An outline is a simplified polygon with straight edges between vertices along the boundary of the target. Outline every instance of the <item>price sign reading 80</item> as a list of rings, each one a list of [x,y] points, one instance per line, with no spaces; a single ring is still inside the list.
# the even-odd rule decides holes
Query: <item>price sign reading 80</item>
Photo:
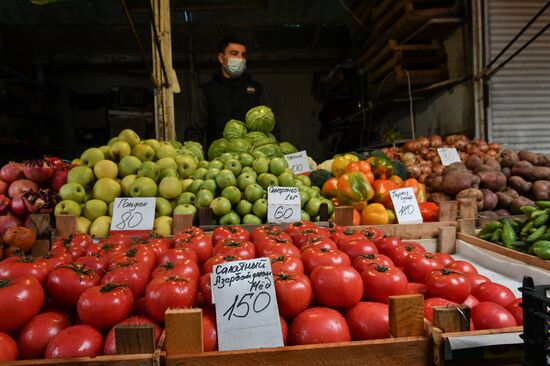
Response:
[[[135,229],[143,220],[143,215],[139,212],[126,211],[119,217],[121,217],[121,221],[115,224],[116,229],[121,230]]]
[[[110,231],[135,231],[152,230],[154,221],[156,200],[154,197],[148,197],[144,198],[115,198],[113,214]]]

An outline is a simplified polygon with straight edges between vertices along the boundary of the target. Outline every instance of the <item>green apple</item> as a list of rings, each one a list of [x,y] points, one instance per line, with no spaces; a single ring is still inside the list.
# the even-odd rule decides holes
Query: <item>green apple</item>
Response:
[[[172,217],[166,216],[159,216],[161,217],[157,217],[154,221],[154,225],[153,230],[157,233],[163,236],[167,236],[172,235],[172,229],[173,221]]]
[[[146,162],[143,162],[138,169],[137,172],[138,177],[146,177],[150,178],[154,181],[157,182],[160,175],[160,170],[158,166],[155,162],[149,161]]]
[[[124,176],[136,174],[138,170],[142,163],[142,161],[138,158],[134,156],[129,155],[124,157],[119,161],[118,165],[119,169],[119,173],[121,177],[126,177]]]
[[[173,215],[192,215],[193,217],[193,222],[195,222],[197,218],[198,211],[196,207],[192,204],[188,203],[189,204],[180,204],[175,207],[173,211]]]
[[[262,223],[262,219],[252,214],[246,214],[242,219],[242,224],[257,225],[263,224]]]
[[[194,204],[196,197],[197,196],[193,193],[189,192],[183,192],[178,198],[176,202],[177,202],[177,205],[190,204]]]
[[[206,176],[208,172],[208,169],[200,167],[201,168],[197,168],[193,174],[193,178],[196,179],[205,179]]]
[[[155,157],[155,150],[150,146],[143,143],[139,143],[132,147],[132,155],[137,157],[138,158],[143,162],[148,161],[153,161]]]
[[[246,187],[245,192],[245,199],[248,201],[253,203],[262,198],[265,193],[264,189],[263,189],[259,184],[255,183]]]
[[[241,170],[241,174],[245,174],[244,173],[253,175],[255,178],[256,179],[258,174],[256,173],[252,167],[245,167]]]
[[[204,179],[215,179],[217,175],[218,175],[221,170],[216,168],[209,168],[207,172]]]
[[[130,129],[124,129],[118,134],[119,141],[125,141],[132,147],[133,147],[140,143],[140,138],[138,134],[132,130]]]
[[[310,195],[308,191],[304,190],[299,190],[300,197],[301,203],[301,207],[304,208],[306,204],[309,200],[310,199]]]
[[[269,164],[269,171],[276,176],[278,176],[282,174],[288,166],[287,162],[284,158],[276,157],[272,158]]]
[[[255,159],[262,158],[267,158],[267,155],[261,151],[257,150],[252,153],[252,155]]]
[[[306,191],[309,193],[310,197],[310,199],[313,198],[319,198],[320,196],[319,192],[318,191],[313,189],[313,187],[307,187]]]
[[[269,161],[268,159],[264,157],[260,157],[260,158],[255,159],[252,164],[252,167],[254,170],[258,175],[260,174],[269,172]]]
[[[104,159],[104,160],[99,161],[94,165],[93,169],[96,179],[106,178],[110,178],[115,179],[118,177],[118,166],[114,161]]]
[[[112,159],[110,151],[110,147],[107,145],[102,145],[104,146],[100,146],[99,148],[103,154],[105,159],[112,160]]]
[[[197,166],[198,168],[202,168],[209,169],[209,162],[207,160],[203,160],[199,162]]]
[[[263,198],[254,202],[252,210],[254,214],[255,215],[264,220],[267,216],[267,200]]]
[[[76,218],[77,232],[78,233],[88,234],[92,222],[90,220],[83,216],[80,216]]]
[[[296,179],[296,180],[300,181],[306,186],[311,187],[311,181],[309,177],[310,176],[304,175],[299,175],[295,177]]]
[[[321,193],[321,188],[316,186],[312,186],[311,189],[314,190],[319,196]]]
[[[239,189],[243,190],[247,189],[245,188],[251,184],[252,184],[256,183],[256,176],[250,173],[242,173],[238,176],[237,181],[237,185]]]
[[[197,168],[197,164],[195,160],[192,156],[188,155],[183,155],[185,156],[179,156],[176,160],[176,161],[178,168],[178,172],[181,178],[188,178],[192,176],[196,170]]]
[[[165,168],[167,169],[161,169],[160,172],[159,176],[158,181],[162,181],[164,178],[169,177],[175,177],[179,180],[177,181],[180,182],[179,175],[177,172],[177,170],[169,168]]]
[[[87,218],[92,221],[101,216],[107,215],[108,210],[108,206],[104,201],[97,199],[93,199],[86,202],[82,214]]]
[[[159,141],[159,145],[156,149],[155,147],[155,152],[158,160],[166,157],[170,157],[174,159],[176,159],[177,155],[176,149],[168,142],[164,141]]]
[[[101,178],[94,184],[93,189],[93,195],[94,199],[99,199],[103,201],[108,204],[113,201],[117,197],[121,197],[121,187],[119,183],[115,180],[111,178]]]
[[[81,212],[81,208],[79,204],[77,202],[70,200],[62,200],[55,206],[54,211],[55,216],[64,215],[69,215],[80,216]]]
[[[107,146],[111,147],[113,144],[119,141],[119,138],[117,137],[113,137],[108,141]]]
[[[279,186],[279,184],[278,180],[276,176],[270,173],[260,173],[257,179],[257,183],[261,185],[266,191],[269,186]]]
[[[285,171],[277,177],[280,186],[289,187],[294,187],[296,183],[294,173]]]
[[[131,186],[138,176],[134,174],[130,175],[128,175],[123,178],[120,183],[122,194],[127,197],[130,196],[130,188]]]
[[[96,163],[101,160],[105,159],[105,157],[102,151],[98,148],[87,148],[81,155],[80,159],[82,164],[91,168],[93,168]]]
[[[235,176],[231,170],[227,169],[222,169],[216,177],[216,182],[218,186],[222,189],[227,188],[225,187],[236,185],[237,183]]]
[[[195,194],[200,190],[200,187],[204,181],[205,180],[200,179],[196,179],[188,186],[187,191]]]
[[[182,192],[187,192],[189,187],[193,182],[194,180],[190,178],[185,179],[181,180],[180,181],[180,182],[182,186]]]
[[[215,180],[213,179],[205,179],[199,188],[200,189],[206,189],[210,191],[215,195],[216,195],[217,191],[217,185]]]
[[[235,211],[231,210],[230,211],[221,217],[220,216],[219,223],[221,225],[239,225],[240,223],[240,217]]]
[[[157,185],[154,180],[148,177],[137,177],[130,187],[130,197],[155,197],[157,193]]]
[[[104,237],[109,235],[110,228],[112,219],[108,216],[100,216],[93,221],[90,227],[90,235],[98,237]]]
[[[229,186],[225,188],[224,188],[221,194],[221,196],[227,198],[230,202],[233,205],[237,204],[241,199],[242,194],[238,187],[233,186]]]
[[[111,202],[108,206],[108,216],[112,217],[113,215],[114,209],[114,205],[115,201]]]
[[[314,197],[309,199],[305,207],[305,210],[311,217],[315,217],[319,215],[319,209],[322,202],[321,199],[317,198],[318,197]]]
[[[166,216],[170,216],[172,213],[173,207],[172,209],[172,204],[166,199],[162,197],[156,197],[155,216],[155,217]]]
[[[166,199],[174,199],[178,197],[182,192],[182,187],[179,178],[175,177],[165,177],[160,183],[158,187],[159,195]]]
[[[229,212],[231,209],[231,203],[227,198],[223,197],[217,197],[211,201],[210,206],[214,215],[218,216],[222,216]]]
[[[67,183],[79,183],[82,187],[87,188],[94,180],[94,174],[92,169],[86,166],[78,166],[73,168],[68,172],[67,179]]]
[[[224,163],[218,160],[214,160],[209,163],[208,169],[210,169],[215,168],[219,170],[223,169],[224,165]]]
[[[223,163],[225,164],[228,161],[235,158],[235,157],[232,153],[226,152],[227,153],[223,153],[220,157],[219,155],[219,160]]]
[[[59,190],[59,195],[62,200],[71,200],[80,203],[83,201],[86,195],[86,191],[84,189],[81,184],[75,183],[65,183]]]
[[[125,141],[117,141],[110,146],[110,153],[112,158],[114,162],[119,162],[123,157],[132,155],[131,154],[131,146]]]
[[[170,140],[168,141],[176,150],[180,150],[183,149],[183,145],[178,141],[174,140]]]
[[[311,217],[305,210],[301,210],[301,221],[311,221]]]
[[[235,176],[237,176],[241,173],[242,167],[241,163],[236,159],[229,159],[224,165],[224,169],[228,169],[232,171]]]
[[[238,215],[244,216],[251,213],[253,204],[246,200],[242,200],[238,202],[235,208],[236,212],[240,214]]]
[[[93,189],[90,189],[86,191],[86,195],[83,201],[83,203],[84,203],[92,199],[93,199]]]
[[[245,153],[241,153],[240,155],[239,153],[238,159],[243,167],[251,167],[254,160],[254,158],[251,154]]]
[[[211,191],[204,189],[202,189],[197,192],[195,201],[195,205],[199,208],[205,207],[209,207],[214,197],[213,193]]]
[[[156,162],[160,169],[164,169],[168,168],[177,170],[177,165],[176,161],[172,158],[171,157],[168,157],[160,159]]]

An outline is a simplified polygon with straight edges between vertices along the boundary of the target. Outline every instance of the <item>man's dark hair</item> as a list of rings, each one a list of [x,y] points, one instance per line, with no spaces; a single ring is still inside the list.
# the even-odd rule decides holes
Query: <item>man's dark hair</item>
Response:
[[[229,36],[225,37],[219,42],[218,47],[218,52],[223,54],[228,45],[231,43],[242,45],[246,47],[246,43],[241,39],[237,37],[233,36]]]

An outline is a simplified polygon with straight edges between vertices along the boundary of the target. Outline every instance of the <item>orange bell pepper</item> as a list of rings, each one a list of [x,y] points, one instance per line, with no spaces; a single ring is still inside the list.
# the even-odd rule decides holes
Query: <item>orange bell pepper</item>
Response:
[[[388,179],[394,182],[399,185],[401,185],[403,182],[402,178],[396,175],[393,175]]]
[[[427,197],[425,185],[419,182],[415,179],[411,178],[406,180],[402,182],[401,188],[411,187],[412,188],[416,198],[419,203],[427,201]]]
[[[345,154],[335,158],[332,164],[332,173],[335,177],[339,177],[346,172],[346,168],[348,164],[353,162],[357,162],[359,159],[358,157],[352,154]]]
[[[341,204],[345,205],[356,206],[362,202],[366,202],[372,199],[374,195],[374,192],[371,185],[365,178],[363,174],[358,172],[353,172],[351,173],[346,173],[339,177],[337,183],[337,197]]]
[[[390,160],[386,157],[375,156],[371,156],[366,160],[371,166],[373,172],[376,178],[382,179],[386,179],[393,175],[394,169],[392,164]]]
[[[361,214],[359,210],[354,209],[353,214],[353,225],[356,226],[360,225],[361,223]]]
[[[378,203],[373,203],[366,206],[361,212],[361,225],[384,225],[390,223],[390,218],[386,209],[382,204]]]
[[[337,179],[336,177],[332,177],[327,180],[323,185],[321,191],[322,195],[327,198],[332,198],[337,197]]]
[[[364,174],[366,178],[371,184],[373,183],[375,178],[370,165],[368,162],[363,160],[363,161],[352,162],[348,164],[346,168],[346,172],[359,172]]]
[[[374,198],[374,202],[383,204],[387,208],[393,208],[393,203],[390,195],[390,191],[399,188],[398,184],[390,180],[386,179],[379,179],[374,181],[373,186],[375,193]]]

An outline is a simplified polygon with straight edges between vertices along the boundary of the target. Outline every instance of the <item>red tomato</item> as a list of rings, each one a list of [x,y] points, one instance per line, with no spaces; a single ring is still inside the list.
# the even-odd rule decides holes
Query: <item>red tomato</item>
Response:
[[[143,316],[133,316],[124,320],[117,324],[118,325],[124,324],[131,325],[152,325],[154,333],[155,339],[156,344],[159,340],[162,333],[162,329],[153,321],[147,317]],[[113,355],[117,354],[116,347],[115,326],[110,329],[106,336],[103,347],[103,355]]]
[[[275,276],[275,289],[277,298],[277,302],[280,316],[286,319],[292,319],[309,307],[312,300],[312,285],[309,279],[302,273],[280,273]]]
[[[443,253],[433,253],[433,258],[441,263],[445,266],[446,266],[455,261],[455,259],[451,256],[449,254]]]
[[[427,295],[427,289],[425,284],[421,283],[409,282],[407,285],[407,294],[422,294],[425,298]]]
[[[204,263],[202,270],[202,274],[205,274],[210,273],[213,271],[213,267],[217,264],[225,263],[226,262],[243,260],[244,258],[239,257],[235,256],[214,256],[210,258]]]
[[[493,302],[481,302],[471,310],[471,316],[476,330],[505,328],[517,326],[517,323],[513,315],[503,307]]]
[[[484,282],[472,289],[471,293],[481,302],[492,302],[500,305],[503,307],[505,307],[517,298],[510,289],[500,284],[492,282]]]
[[[309,275],[316,267],[323,265],[341,266],[342,265],[348,266],[351,264],[348,256],[343,252],[339,250],[330,250],[322,248],[312,247],[305,250],[304,251],[301,256],[301,259],[304,265],[304,272]]]
[[[100,286],[94,286],[87,289],[83,292],[78,301],[77,310],[79,319],[84,323],[101,330],[107,330],[128,317],[134,306],[134,297],[129,287],[112,283],[108,283]]]
[[[73,260],[83,255],[89,245],[93,244],[93,240],[91,236],[87,234],[72,234],[65,238],[59,239],[55,241],[51,248],[53,252],[58,253],[69,252]]]
[[[212,298],[211,277],[211,273],[208,273],[201,276],[199,286],[200,284],[200,291],[202,295],[204,301],[208,306],[212,306]]]
[[[42,286],[45,284],[49,273],[50,268],[44,260],[39,258],[35,259],[29,256],[22,257],[14,256],[6,259],[0,262],[0,280],[17,277],[17,276],[28,275],[32,276],[38,280]]]
[[[212,256],[237,256],[242,258],[246,260],[255,258],[255,248],[253,243],[247,240],[230,238],[225,238],[217,241],[213,249]]]
[[[292,236],[292,237],[296,234],[297,234],[301,231],[310,228],[316,228],[315,224],[309,221],[299,221],[287,225],[284,230],[284,232]]]
[[[85,255],[76,259],[74,262],[75,264],[84,265],[88,267],[98,274],[99,277],[103,277],[108,268],[109,264],[109,259],[98,254],[92,254],[88,255]]]
[[[389,316],[388,305],[375,302],[360,302],[346,312],[346,320],[350,330],[352,340],[365,340],[387,338],[389,337]]]
[[[370,240],[366,239],[361,239],[359,240],[350,240],[345,242],[339,246],[339,249],[347,254],[352,262],[358,257],[362,255],[374,254],[378,254],[378,250],[376,246]]]
[[[151,270],[145,265],[129,261],[127,262],[116,263],[114,267],[108,270],[101,280],[101,284],[106,285],[110,283],[127,286],[131,291],[135,298],[139,298],[145,293],[145,289],[149,281],[151,273]]]
[[[195,251],[197,255],[199,264],[204,264],[212,255],[213,246],[210,238],[205,235],[194,235],[186,239],[179,241],[174,240],[175,248],[183,248],[188,247]]]
[[[94,243],[88,246],[86,250],[85,255],[99,255],[106,258],[110,261],[112,257],[125,252],[127,248],[126,246],[120,243],[113,243],[102,241],[103,242]]]
[[[327,238],[331,235],[327,232],[323,232],[321,231],[316,227],[312,227],[300,231],[294,235],[292,235],[292,237],[294,244],[295,245],[299,248],[300,248],[308,241],[313,238],[320,237],[327,237]]]
[[[374,227],[367,227],[360,231],[365,235],[367,239],[374,243],[375,243],[386,236],[385,235],[383,231],[378,229]]]
[[[478,274],[478,273],[474,266],[470,263],[465,261],[460,260],[450,263],[445,267],[451,270],[460,272],[464,274]]]
[[[48,278],[47,285],[48,294],[55,302],[66,310],[71,310],[75,308],[81,294],[87,289],[100,283],[101,279],[99,275],[89,267],[83,264],[71,263],[59,266],[51,272]]]
[[[140,298],[134,300],[134,307],[132,310],[131,315],[136,316],[148,316],[145,305],[145,297],[140,297]]]
[[[424,301],[424,318],[431,322],[433,322],[433,307],[438,306],[445,306],[452,307],[458,305],[458,304],[452,301],[447,300],[447,299],[437,297],[433,297]]]
[[[224,239],[232,239],[249,240],[250,236],[249,232],[243,228],[239,226],[218,226],[212,233],[212,243],[217,246],[218,241]]]
[[[191,227],[175,234],[174,235],[172,239],[172,247],[175,247],[179,242],[188,238],[190,238],[196,235],[206,235],[206,233],[201,229],[197,227]]]
[[[198,292],[198,282],[192,279],[176,277],[165,278],[161,277],[157,277],[151,281],[147,287],[145,297],[147,311],[151,318],[158,321],[163,321],[165,311],[169,308],[190,308],[195,306]]]
[[[49,253],[39,258],[43,260],[43,262],[48,268],[49,272],[58,266],[62,264],[71,262],[72,261],[72,257],[68,254],[62,255],[55,255],[51,253]]]
[[[27,322],[20,332],[18,340],[19,354],[20,359],[36,359],[43,358],[48,344],[54,336],[58,334],[61,330],[71,326],[71,323],[65,315],[55,312],[46,312],[37,315]]]
[[[299,249],[302,253],[305,249],[312,247],[316,247],[333,250],[337,250],[338,248],[336,244],[333,240],[327,237],[318,236],[314,236],[309,239],[299,247]]]
[[[203,310],[202,317],[202,322],[203,342],[204,352],[212,352],[218,350],[218,343],[217,332],[216,317],[215,312],[210,310]]]
[[[189,247],[182,247],[170,249],[159,258],[158,265],[170,262],[175,263],[179,261],[184,261],[188,259],[198,264],[198,257],[194,250]]]
[[[396,267],[402,267],[404,268],[411,254],[421,253],[425,253],[424,249],[420,250],[417,246],[409,244],[410,243],[406,243],[402,245],[392,249],[387,255],[391,258],[394,263]]]
[[[18,356],[18,350],[16,342],[6,333],[0,332],[0,361],[15,361]]]
[[[331,235],[331,239],[339,246],[346,242],[346,241],[353,240],[360,240],[364,239],[364,234],[361,233],[348,228],[342,231],[339,231]]]
[[[478,299],[471,295],[470,294],[462,304],[467,306],[471,309],[479,304],[480,301]]]
[[[283,341],[284,346],[288,345],[289,330],[288,327],[287,323],[284,318],[280,316],[281,329]]]
[[[404,272],[407,276],[408,280],[412,282],[424,283],[427,275],[433,270],[439,269],[443,269],[445,267],[439,261],[435,260],[431,253],[417,253],[413,254],[410,254],[404,266]]]
[[[274,255],[280,255],[284,256],[291,255],[295,255],[299,256],[301,253],[299,249],[294,245],[292,239],[289,237],[285,237],[281,235],[270,235],[265,238],[260,240],[259,244],[256,244],[257,257],[264,257]]]
[[[252,231],[250,235],[250,239],[255,245],[258,244],[258,241],[268,236],[269,235],[278,235],[283,232],[283,230],[277,226],[265,225],[260,225],[255,227]]]
[[[171,244],[170,240],[159,235],[154,232],[140,239],[137,244],[141,244],[146,246],[152,250],[155,254],[157,259],[157,264],[160,257],[166,252],[170,249],[170,244]]]
[[[101,242],[106,243],[119,244],[125,247],[130,247],[132,244],[132,239],[128,236],[125,234],[120,233],[116,233],[111,235],[107,238],[102,240]]]
[[[329,308],[317,307],[307,309],[298,315],[291,324],[290,331],[290,343],[294,345],[315,344],[342,342],[346,342],[351,340],[350,331],[344,317],[337,311]]]
[[[388,267],[380,265],[373,265],[362,272],[361,276],[362,276],[364,287],[364,295],[366,299],[373,301],[384,303],[388,303],[388,296],[407,294],[407,279],[404,273],[398,269],[393,267]]]
[[[109,268],[110,269],[116,268],[119,264],[126,263],[134,263],[149,269],[149,271],[152,271],[156,264],[157,258],[155,254],[152,249],[145,245],[134,245],[123,252],[113,255],[110,261]]]
[[[471,274],[465,274],[465,276],[469,279],[471,284],[471,288],[473,289],[477,286],[482,283],[489,282],[491,282],[491,280],[485,276],[484,276],[480,274],[475,274],[469,273]]]
[[[304,267],[302,261],[299,256],[293,255],[281,255],[273,254],[269,256],[271,263],[272,272],[275,276],[281,272],[300,273],[304,273]]]
[[[446,269],[441,270],[432,270],[426,277],[425,282],[428,293],[431,297],[440,297],[460,304],[465,301],[470,294],[471,288],[470,281],[461,273]]]
[[[199,282],[200,275],[200,271],[197,263],[189,259],[185,260],[180,260],[177,262],[169,262],[161,264],[155,268],[151,275],[152,279],[159,277],[176,277],[191,278]]]
[[[103,337],[99,331],[88,325],[75,325],[61,330],[57,335],[52,338],[47,347],[45,354],[45,358],[65,358],[88,357],[94,357],[101,354],[103,342]]]
[[[310,278],[312,285],[315,298],[319,304],[327,307],[343,309],[348,309],[356,305],[360,301],[363,296],[363,282],[361,276],[351,265],[346,266],[317,266],[311,273]]]
[[[517,323],[517,325],[522,326],[523,324],[523,309],[521,306],[522,302],[522,298],[517,298],[510,303],[505,307],[514,317]]]
[[[361,255],[356,258],[353,262],[354,268],[361,274],[366,268],[370,267],[373,263],[390,267],[395,267],[393,261],[388,257],[382,254],[369,254],[365,255]]]
[[[389,237],[385,237],[375,242],[375,244],[378,248],[379,253],[386,255],[390,257],[390,252],[391,254],[392,249],[403,245],[404,244],[399,237],[391,236]]]
[[[9,333],[20,328],[39,312],[44,302],[45,297],[43,288],[35,277],[25,275],[10,279],[0,280],[0,332]]]

